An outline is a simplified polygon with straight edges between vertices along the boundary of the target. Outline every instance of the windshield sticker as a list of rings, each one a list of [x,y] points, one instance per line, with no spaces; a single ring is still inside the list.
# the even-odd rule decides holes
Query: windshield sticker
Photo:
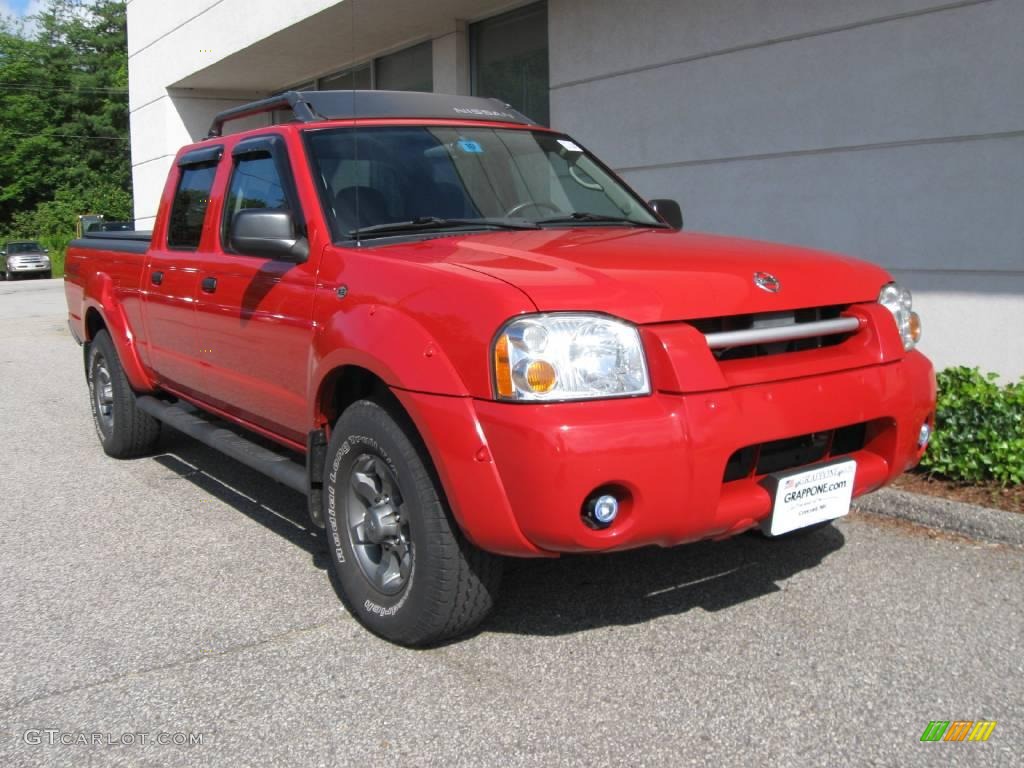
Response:
[[[457,143],[458,147],[464,152],[469,153],[483,153],[483,148],[478,142],[461,138]]]
[[[572,141],[564,139],[557,139],[558,143],[565,149],[571,152],[583,152],[582,148]]]

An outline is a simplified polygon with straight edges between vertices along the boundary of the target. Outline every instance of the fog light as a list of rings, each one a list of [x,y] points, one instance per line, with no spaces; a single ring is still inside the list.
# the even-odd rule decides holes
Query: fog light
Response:
[[[604,494],[590,499],[586,506],[586,516],[590,518],[591,522],[600,527],[605,527],[611,524],[615,519],[619,510],[619,503],[616,497],[609,494]]]
[[[918,448],[923,449],[929,442],[932,431],[931,427],[928,421],[925,421],[920,428],[918,442]]]

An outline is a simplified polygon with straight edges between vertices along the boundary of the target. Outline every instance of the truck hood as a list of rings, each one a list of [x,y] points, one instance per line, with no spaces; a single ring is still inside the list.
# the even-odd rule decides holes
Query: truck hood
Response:
[[[492,233],[424,240],[413,246],[418,256],[453,264],[497,278],[522,290],[541,311],[576,310],[599,311],[642,324],[874,301],[883,285],[891,279],[886,271],[874,265],[844,256],[799,247],[697,233],[598,227],[590,228]],[[754,285],[755,272],[768,272],[778,280],[779,290],[774,294]]]

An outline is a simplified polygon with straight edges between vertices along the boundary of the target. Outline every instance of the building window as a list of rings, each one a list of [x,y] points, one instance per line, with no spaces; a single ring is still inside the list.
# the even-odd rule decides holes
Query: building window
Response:
[[[371,67],[369,63],[319,79],[317,90],[368,90],[373,89]]]
[[[472,91],[474,95],[501,99],[524,114],[544,125],[549,124],[549,74],[547,2],[540,2],[470,25],[470,36],[472,72]]]
[[[375,60],[375,88],[385,90],[396,90],[429,92],[433,90],[433,48],[432,41],[428,41]]]

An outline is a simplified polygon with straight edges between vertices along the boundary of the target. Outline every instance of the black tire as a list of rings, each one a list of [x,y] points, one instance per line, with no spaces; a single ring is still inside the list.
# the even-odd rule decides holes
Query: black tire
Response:
[[[12,281],[15,279],[13,274],[12,274],[10,270],[8,270],[4,273],[4,277],[5,281]]]
[[[53,276],[52,271],[53,270],[49,270],[44,273],[43,278],[46,279],[52,279]]]
[[[342,598],[349,612],[371,632],[394,643],[414,647],[435,644],[461,635],[476,626],[492,609],[500,580],[502,560],[473,546],[460,531],[452,516],[428,455],[413,425],[401,414],[393,414],[376,402],[362,399],[346,409],[336,424],[328,449],[324,481],[326,496],[326,535]],[[390,562],[390,580],[379,578],[383,566],[373,564],[375,551],[379,563]],[[383,526],[370,522],[375,509],[379,515],[385,509]],[[365,502],[376,493],[376,503]],[[382,540],[373,544],[374,533]],[[368,492],[369,481],[376,490]]]
[[[139,409],[136,403],[136,396],[129,383],[121,365],[111,338],[105,329],[96,334],[89,347],[87,361],[87,379],[94,424],[104,451],[109,456],[122,459],[139,457],[151,453],[157,443],[160,432],[160,422]]]

